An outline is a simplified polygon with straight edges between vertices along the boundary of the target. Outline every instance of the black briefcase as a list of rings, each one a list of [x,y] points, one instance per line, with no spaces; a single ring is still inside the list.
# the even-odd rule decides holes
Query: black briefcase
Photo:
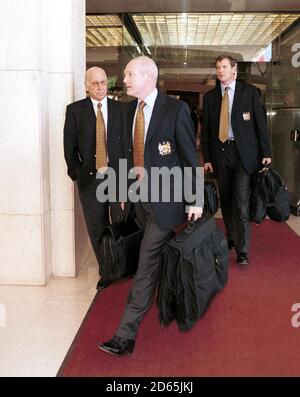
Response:
[[[104,228],[99,242],[100,270],[101,277],[108,281],[115,281],[127,276],[132,276],[136,271],[138,263],[140,246],[143,236],[143,232],[133,217],[130,217],[125,221],[124,217],[120,217],[117,221],[109,225]]]
[[[213,173],[209,172],[205,172],[204,187],[204,213],[207,213],[213,215],[217,212],[218,208],[218,198],[217,189],[215,184],[213,180]]]
[[[205,180],[204,183],[204,212],[214,215],[217,211],[218,209],[218,203],[217,190],[215,185],[213,181],[211,180]]]

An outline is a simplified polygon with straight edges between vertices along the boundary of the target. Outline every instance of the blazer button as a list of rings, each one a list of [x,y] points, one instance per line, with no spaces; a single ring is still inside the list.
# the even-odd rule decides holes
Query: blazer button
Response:
[[[96,159],[96,154],[94,156]]]
[[[129,148],[128,151],[131,152],[131,148]]]
[[[93,175],[93,172],[88,173],[91,175]]]

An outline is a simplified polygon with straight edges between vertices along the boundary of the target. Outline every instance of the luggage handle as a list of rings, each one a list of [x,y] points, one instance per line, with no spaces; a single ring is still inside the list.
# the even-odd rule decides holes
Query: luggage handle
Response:
[[[191,233],[193,229],[196,222],[197,221],[192,220],[190,221],[189,222],[185,229],[186,233]]]
[[[133,207],[131,207],[128,212],[127,216],[126,217],[125,210],[126,209],[122,210],[122,211],[118,217],[117,216],[116,222],[120,223],[125,222],[134,221],[141,229],[141,227],[136,217],[135,211],[134,211]]]
[[[268,164],[269,163],[265,162],[263,164],[264,167],[259,171],[261,173],[266,171],[270,169],[268,168],[271,168],[272,164],[272,162]]]
[[[193,231],[194,228],[197,223],[202,223],[204,220],[209,218],[211,216],[206,216],[208,215],[203,213],[201,217],[196,220],[190,220],[184,230],[185,230],[186,233],[189,234]]]
[[[204,175],[204,179],[207,181],[213,181],[215,177],[214,172],[212,172],[209,170],[207,171],[206,171]]]

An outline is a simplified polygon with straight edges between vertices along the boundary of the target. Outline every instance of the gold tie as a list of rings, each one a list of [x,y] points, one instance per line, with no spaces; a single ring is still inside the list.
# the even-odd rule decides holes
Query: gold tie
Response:
[[[107,157],[106,136],[106,132],[105,125],[102,112],[101,110],[102,104],[98,102],[98,107],[96,125],[96,167],[97,171],[100,167],[101,168],[101,172],[104,172],[107,168]]]
[[[225,87],[225,91],[223,97],[221,107],[220,119],[219,130],[219,137],[220,141],[224,143],[224,142],[228,140],[229,128],[229,104],[228,91],[228,87]]]
[[[134,167],[144,167],[144,144],[145,126],[145,122],[143,109],[146,105],[147,104],[143,101],[142,100],[139,104],[138,109],[136,116],[134,132],[134,144],[133,151]],[[137,175],[138,179],[142,179],[143,177],[143,173],[139,172]]]

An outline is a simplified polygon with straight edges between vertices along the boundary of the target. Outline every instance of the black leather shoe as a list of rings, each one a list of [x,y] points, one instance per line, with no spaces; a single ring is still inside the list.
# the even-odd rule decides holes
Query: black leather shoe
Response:
[[[122,338],[117,336],[113,336],[113,338],[107,342],[103,343],[98,346],[100,350],[101,350],[111,355],[116,356],[120,356],[127,355],[132,353],[134,348],[135,342],[136,341],[124,338]]]
[[[241,265],[247,265],[249,264],[249,260],[247,254],[245,253],[240,253],[237,257],[237,263]]]
[[[108,287],[111,283],[111,281],[107,281],[102,279],[100,279],[97,284],[96,289],[98,290],[102,290]]]
[[[227,243],[228,245],[228,249],[230,250],[234,248],[235,248],[235,244],[233,240],[232,239],[228,239]]]

